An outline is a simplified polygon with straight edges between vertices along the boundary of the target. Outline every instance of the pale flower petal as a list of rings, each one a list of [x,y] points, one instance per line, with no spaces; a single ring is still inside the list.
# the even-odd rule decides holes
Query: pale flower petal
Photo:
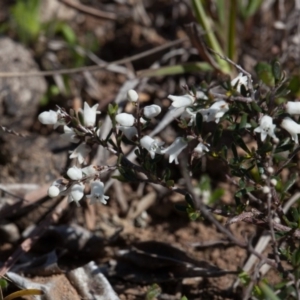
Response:
[[[134,125],[135,119],[133,115],[132,114],[124,113],[119,113],[121,114],[117,114],[115,118],[116,122],[120,124],[122,126],[129,127]]]
[[[274,130],[275,132],[276,125],[273,124],[273,120],[270,116],[264,115],[260,120],[259,124],[261,125],[253,131],[261,134],[261,140],[262,142],[266,139],[267,135],[268,135],[274,139],[277,139]]]
[[[149,106],[144,107],[143,111],[143,115],[147,118],[150,119],[155,117],[160,114],[161,110],[161,107],[157,105],[154,104]]]
[[[93,106],[91,108],[87,102],[84,102],[83,117],[84,121],[84,125],[88,127],[92,127],[94,126],[96,121],[96,114],[101,112],[97,112],[98,104],[96,104]]]
[[[62,138],[67,140],[68,141],[72,143],[78,143],[80,140],[76,135],[73,129],[74,128],[71,128],[66,125],[64,125],[64,133],[62,134],[61,135]]]
[[[299,143],[298,138],[298,134],[300,134],[300,125],[290,118],[288,117],[287,117],[283,119],[280,125],[283,128],[291,135],[293,142],[294,140],[297,145]]]
[[[285,104],[285,108],[286,112],[290,114],[291,115],[300,115],[300,102],[293,102],[289,101]]]
[[[71,203],[69,202],[75,201],[77,205],[79,205],[78,202],[83,198],[84,194],[84,185],[82,184],[74,184],[71,188],[69,192],[68,202]]]
[[[205,153],[203,152],[209,152],[209,148],[204,144],[203,143],[199,143],[194,149],[193,151],[196,152],[196,153],[201,155]],[[210,146],[209,144],[206,145]]]
[[[161,154],[163,153],[163,149],[162,151],[161,147],[164,143],[163,142],[159,142],[155,140],[149,136],[143,136],[145,137],[141,138],[140,143],[142,147],[143,148],[149,151],[151,158],[154,159],[156,152],[157,154]]]
[[[48,111],[46,111],[39,114],[38,119],[42,124],[47,125],[53,125],[57,123],[58,119],[58,113],[52,110]]]
[[[204,123],[205,122],[209,122],[213,121],[217,123],[219,122],[221,117],[229,110],[229,106],[227,102],[223,100],[219,100],[212,104],[210,108],[206,109],[199,110],[198,112],[199,112],[202,114]]]
[[[82,164],[85,160],[85,159],[91,150],[91,149],[86,143],[82,143],[71,153],[70,157],[71,159],[73,158],[77,158],[79,163]]]
[[[248,81],[248,77],[244,75],[242,74],[244,73],[239,73],[239,75],[231,81],[231,85],[233,88],[236,84],[236,89],[240,94],[241,90],[241,86],[243,85],[247,88]]]
[[[132,126],[133,127],[118,126],[117,128],[121,131],[122,131],[124,135],[125,135],[128,140],[132,140],[133,138],[133,137],[137,136],[138,133],[137,128]]]
[[[178,137],[170,146],[163,151],[163,153],[171,155],[169,157],[169,163],[172,163],[175,159],[175,163],[178,164],[178,157],[181,152],[186,148],[188,144],[182,137]]]
[[[93,181],[91,184],[91,194],[86,196],[86,197],[90,199],[90,204],[93,204],[97,202],[101,202],[103,204],[107,204],[107,200],[109,199],[109,196],[105,196],[104,193],[104,186],[103,182],[99,181]]]
[[[188,94],[180,96],[169,95],[168,98],[170,100],[174,103],[171,104],[171,107],[176,108],[191,106],[194,103],[195,99],[194,97]]]

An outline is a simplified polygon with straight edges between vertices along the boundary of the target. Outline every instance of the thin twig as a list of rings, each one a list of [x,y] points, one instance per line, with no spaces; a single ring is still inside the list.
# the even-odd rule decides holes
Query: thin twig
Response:
[[[114,21],[118,19],[118,17],[115,13],[102,11],[101,10],[90,7],[71,0],[60,0],[58,1],[83,13],[99,18],[107,19],[110,20],[114,20]]]
[[[63,69],[57,70],[42,71],[30,72],[0,72],[0,78],[26,77],[43,76],[52,76],[66,74],[72,74],[84,72],[88,71],[90,72],[94,72],[112,65],[122,64],[138,60],[158,52],[166,49],[180,44],[188,40],[187,38],[182,38],[184,39],[179,39],[160,46],[154,48],[135,55],[114,61],[97,65],[88,66],[76,68]]]

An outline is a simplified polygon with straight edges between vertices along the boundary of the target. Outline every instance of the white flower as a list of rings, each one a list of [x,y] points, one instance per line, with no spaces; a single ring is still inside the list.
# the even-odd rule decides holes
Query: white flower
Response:
[[[116,127],[121,131],[122,131],[124,135],[125,135],[128,140],[132,140],[134,136],[136,136],[138,133],[137,128],[133,126],[131,127],[121,126]]]
[[[264,115],[260,120],[259,124],[261,125],[255,129],[254,132],[262,133],[261,134],[261,141],[264,141],[268,135],[274,139],[277,139],[275,134],[274,131],[276,127],[277,126],[273,124],[273,120],[270,116]]]
[[[196,97],[197,99],[208,100],[208,98],[204,93],[203,91],[196,91]]]
[[[71,159],[74,158],[78,158],[78,161],[81,165],[84,162],[86,157],[91,150],[91,149],[86,143],[82,143],[71,153],[70,157]]]
[[[291,135],[293,142],[294,140],[297,145],[299,143],[298,138],[298,134],[300,134],[300,125],[290,118],[288,117],[287,117],[283,119],[280,125],[283,128]]]
[[[173,108],[177,108],[190,106],[194,103],[195,99],[194,97],[188,94],[180,96],[169,95],[168,98],[168,99],[174,102],[172,103],[171,107]]]
[[[163,142],[159,142],[155,140],[149,136],[143,136],[145,137],[141,138],[140,143],[143,148],[149,151],[151,158],[154,159],[156,152],[157,154],[161,154],[163,153],[163,149],[162,151],[161,147],[164,143]]]
[[[178,164],[178,156],[181,152],[182,150],[186,148],[188,144],[182,137],[178,137],[170,146],[163,151],[163,153],[169,154],[169,163],[172,163],[175,159],[175,164]]]
[[[209,148],[204,144],[203,143],[199,143],[193,151],[201,155],[202,155],[204,151],[207,152],[209,152]],[[206,145],[210,146],[209,144]]]
[[[96,115],[101,112],[99,110],[97,113],[98,104],[96,104],[93,106],[91,108],[87,102],[84,102],[83,116],[84,124],[84,125],[88,127],[92,127],[95,125],[96,119]]]
[[[202,114],[204,123],[205,122],[209,122],[213,121],[217,123],[219,122],[221,117],[229,110],[229,106],[228,103],[223,100],[216,101],[218,102],[213,103],[211,107],[207,109],[200,110],[197,112],[200,112]]]
[[[65,139],[70,142],[74,143],[78,143],[80,140],[76,135],[76,133],[75,133],[73,128],[71,128],[66,125],[64,125],[64,133],[62,134],[61,135],[62,138]]]
[[[60,194],[63,194],[64,190],[65,192],[67,188],[66,186],[63,182],[63,179],[56,179],[49,188],[48,191],[48,196],[52,198],[55,197],[56,197]]]
[[[98,172],[97,171],[93,165],[90,165],[86,167],[81,169],[82,173],[87,177],[89,177],[94,175]]]
[[[80,205],[77,203],[83,198],[84,194],[84,185],[82,184],[75,184],[70,188],[68,200],[69,203],[73,201],[77,202],[76,203],[76,205]]]
[[[93,181],[91,184],[91,194],[86,196],[88,198],[90,198],[90,204],[93,204],[99,201],[104,204],[107,204],[107,199],[109,199],[109,196],[105,196],[104,193],[104,186],[103,182],[99,181]]]
[[[233,88],[237,84],[236,89],[240,94],[241,90],[241,86],[243,85],[247,88],[248,81],[248,77],[244,75],[242,74],[244,73],[239,73],[239,75],[231,81],[231,85]]]
[[[127,100],[131,102],[137,102],[139,97],[137,92],[135,90],[131,89],[132,90],[128,90],[127,95]]]
[[[294,102],[288,101],[285,106],[285,108],[286,112],[292,115],[300,115],[300,102]]]
[[[154,104],[149,106],[144,107],[143,111],[143,115],[147,118],[150,119],[155,117],[160,114],[161,110],[161,107],[157,105]]]
[[[64,124],[64,120],[60,118],[60,114],[59,111],[55,112],[57,111],[49,110],[51,111],[46,111],[39,114],[38,119],[42,124],[47,125],[54,125],[54,128],[56,128],[60,125],[62,125]]]
[[[122,126],[129,127],[133,126],[135,119],[133,115],[132,114],[124,113],[119,113],[121,114],[117,114],[115,118],[116,122],[117,122]]]
[[[69,168],[67,172],[68,177],[72,180],[81,180],[83,176],[82,171],[81,169],[76,167],[76,166]]]

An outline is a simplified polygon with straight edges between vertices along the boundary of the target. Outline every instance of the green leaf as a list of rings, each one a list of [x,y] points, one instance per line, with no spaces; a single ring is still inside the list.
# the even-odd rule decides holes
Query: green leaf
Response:
[[[294,172],[291,176],[291,177],[285,184],[283,188],[283,193],[287,192],[295,183],[297,178],[297,174],[295,173]]]
[[[235,134],[234,133],[233,137],[237,145],[241,147],[243,150],[249,154],[251,154],[251,152],[246,145],[244,141],[239,135]]]
[[[264,62],[260,62],[255,66],[255,70],[260,80],[264,83],[269,86],[274,86],[274,78],[272,72],[272,67],[268,64]]]
[[[271,288],[266,284],[264,282],[260,282],[258,285],[265,297],[265,299],[274,300],[280,300]]]
[[[182,296],[180,300],[187,300],[189,299],[185,296],[183,296],[183,298]]]
[[[219,143],[220,143],[220,139],[222,136],[223,130],[223,126],[220,124],[219,124],[215,131],[213,136],[213,140],[212,145],[215,146]]]
[[[240,130],[246,127],[247,123],[248,114],[244,113],[241,118],[241,120],[239,124],[239,128]]]
[[[262,110],[260,106],[254,101],[250,103],[251,106],[254,111],[258,112],[262,112]]]
[[[159,285],[155,283],[155,284],[152,285],[148,290],[146,294],[145,300],[153,300],[158,297],[161,293],[161,289]]]
[[[169,187],[173,187],[174,185],[174,180],[169,180],[166,182],[166,186]]]
[[[196,133],[199,135],[201,135],[202,131],[203,117],[201,113],[197,113],[196,116],[196,121],[195,119],[196,127]]]
[[[1,278],[0,281],[0,288],[2,288],[3,289],[8,287],[8,283],[5,279]]]
[[[239,158],[238,153],[236,147],[237,146],[233,143],[232,142],[231,147],[232,151],[235,159],[238,159]]]
[[[216,204],[214,203],[218,200],[220,200],[220,199],[224,194],[224,192],[225,194],[224,189],[220,188],[216,189],[212,192],[212,193],[209,199],[209,204]]]
[[[275,60],[272,64],[272,73],[274,78],[276,82],[280,81],[280,80],[282,76],[281,65],[279,61],[277,60]]]
[[[194,62],[190,63],[183,63],[179,65],[175,65],[157,68],[158,69],[151,69],[141,70],[137,72],[137,76],[140,77],[151,77],[166,76],[182,74],[191,73],[202,71],[209,72],[207,71],[211,71],[214,69],[208,63],[204,62]]]

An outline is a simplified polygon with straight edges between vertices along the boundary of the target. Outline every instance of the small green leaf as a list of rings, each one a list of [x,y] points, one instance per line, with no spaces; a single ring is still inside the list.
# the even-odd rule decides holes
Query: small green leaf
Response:
[[[161,289],[159,285],[155,283],[155,284],[152,285],[148,290],[146,295],[145,300],[153,300],[157,298],[161,293]]]
[[[0,281],[0,288],[2,288],[3,289],[8,287],[8,283],[5,279],[1,278]]]
[[[196,133],[199,135],[201,135],[202,129],[203,117],[201,113],[197,113],[196,116],[196,121],[195,119],[196,127]]]
[[[281,65],[279,61],[277,60],[275,60],[272,64],[272,73],[276,82],[278,82],[281,78],[282,77],[281,73],[282,73],[281,69]]]
[[[241,147],[243,150],[249,154],[251,154],[251,152],[246,145],[244,141],[239,135],[235,134],[233,136],[235,141],[237,145]]]
[[[173,180],[169,180],[166,182],[166,186],[169,187],[173,187],[174,185],[174,181]]]
[[[240,130],[246,127],[247,123],[248,114],[244,113],[241,118],[241,120],[239,124],[239,128]]]
[[[232,142],[231,147],[235,160],[236,159],[240,158],[239,157],[237,152],[236,145],[233,143]]]
[[[274,86],[274,78],[272,72],[272,67],[268,64],[264,62],[260,62],[255,66],[255,70],[260,80],[264,83],[269,86]]]
[[[262,112],[262,110],[260,106],[254,101],[250,103],[251,106],[254,111],[258,112]]]
[[[213,136],[213,140],[212,145],[215,146],[219,143],[220,143],[220,140],[222,136],[223,130],[223,126],[220,124],[219,124],[215,131]]]

